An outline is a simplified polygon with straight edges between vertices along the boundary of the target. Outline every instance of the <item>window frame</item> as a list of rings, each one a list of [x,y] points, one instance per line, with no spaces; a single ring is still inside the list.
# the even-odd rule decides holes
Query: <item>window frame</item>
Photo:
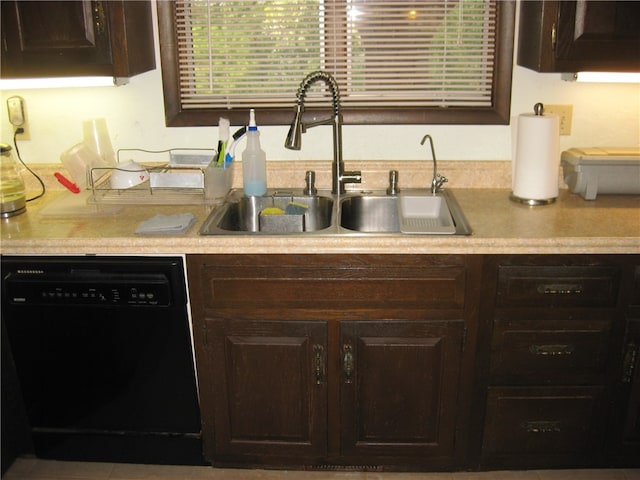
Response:
[[[488,107],[412,107],[342,108],[343,121],[344,125],[399,125],[408,124],[479,125],[508,125],[510,120],[515,24],[515,0],[498,0],[497,11],[495,70],[492,85],[492,105]],[[166,127],[216,126],[221,115],[229,119],[231,124],[242,125],[248,117],[248,108],[228,109],[193,109],[183,110],[180,103],[178,58],[175,23],[175,2],[171,0],[161,0],[157,2],[158,26]],[[260,125],[287,125],[291,123],[293,109],[296,102],[296,91],[291,91],[291,108],[260,109]],[[328,104],[326,108],[309,109],[305,114],[305,121],[310,116],[331,115],[331,108]]]

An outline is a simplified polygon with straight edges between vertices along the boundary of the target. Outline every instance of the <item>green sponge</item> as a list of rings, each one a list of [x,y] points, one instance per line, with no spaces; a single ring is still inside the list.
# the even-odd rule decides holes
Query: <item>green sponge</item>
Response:
[[[291,201],[286,207],[285,210],[285,214],[288,215],[304,215],[306,212],[309,206],[299,203]]]

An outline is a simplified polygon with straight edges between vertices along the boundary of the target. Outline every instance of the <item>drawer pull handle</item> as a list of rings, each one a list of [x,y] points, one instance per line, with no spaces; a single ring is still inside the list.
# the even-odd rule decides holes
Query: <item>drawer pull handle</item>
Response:
[[[575,346],[570,344],[562,345],[564,344],[550,344],[548,345],[530,345],[529,350],[532,354],[536,355],[545,356],[563,356],[570,355],[575,351]]]
[[[539,293],[546,295],[566,295],[581,294],[583,293],[583,289],[582,285],[578,284],[540,284],[537,289]]]
[[[554,433],[561,432],[561,421],[527,421],[522,424],[522,427],[529,433]]]
[[[352,383],[353,379],[354,366],[353,349],[352,345],[348,344],[343,344],[343,365],[344,383]]]
[[[324,383],[325,372],[324,351],[324,347],[318,344],[313,346],[314,358],[314,365],[315,379],[316,385],[320,385]]]
[[[636,363],[639,353],[639,349],[637,345],[631,343],[627,345],[623,363],[623,374],[621,379],[622,383],[631,383],[633,379]]]

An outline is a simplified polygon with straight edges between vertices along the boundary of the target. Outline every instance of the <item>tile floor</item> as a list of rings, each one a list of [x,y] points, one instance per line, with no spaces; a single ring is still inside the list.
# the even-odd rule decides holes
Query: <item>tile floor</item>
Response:
[[[3,480],[280,480],[469,480],[640,480],[640,469],[580,470],[544,470],[440,473],[387,473],[365,472],[311,472],[264,470],[219,469],[210,467],[168,466],[127,464],[69,462],[42,460],[31,458],[19,458],[1,479]]]

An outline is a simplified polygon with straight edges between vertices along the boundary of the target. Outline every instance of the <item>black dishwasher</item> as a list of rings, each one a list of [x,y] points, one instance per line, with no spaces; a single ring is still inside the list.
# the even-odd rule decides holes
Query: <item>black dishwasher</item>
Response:
[[[26,257],[2,256],[2,316],[26,411],[35,454],[42,458],[94,461],[176,464],[203,464],[198,400],[183,261],[182,257],[38,256]]]

